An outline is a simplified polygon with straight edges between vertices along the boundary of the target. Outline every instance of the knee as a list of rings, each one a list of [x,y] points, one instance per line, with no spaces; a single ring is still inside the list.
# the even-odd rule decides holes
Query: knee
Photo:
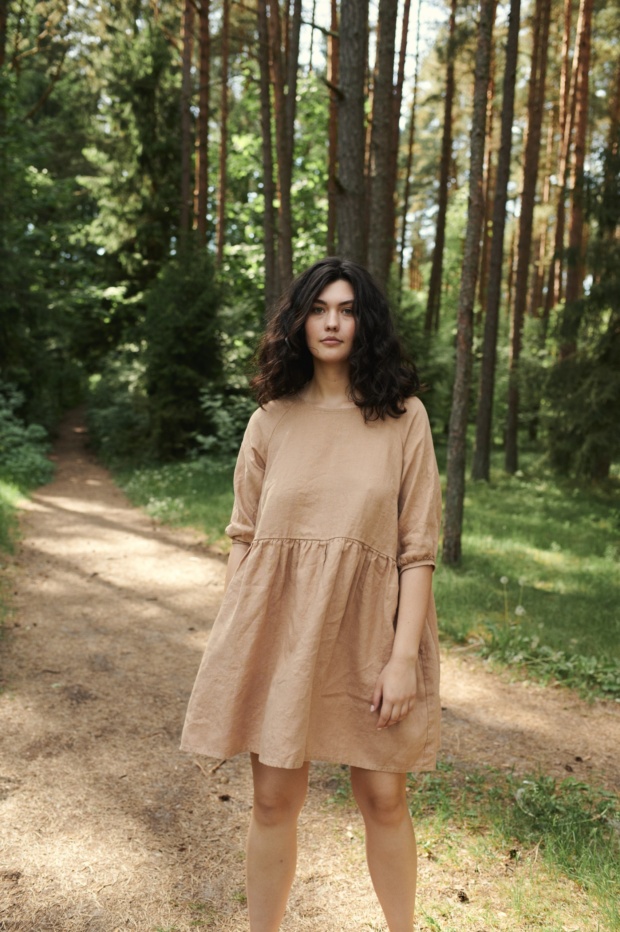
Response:
[[[293,793],[282,791],[271,791],[267,789],[256,789],[254,794],[253,807],[253,818],[263,826],[278,826],[297,819],[303,805],[305,793],[297,792]]]
[[[382,791],[363,789],[359,789],[354,794],[358,805],[365,820],[384,826],[397,826],[405,819],[409,818],[408,806],[404,792],[398,791]]]

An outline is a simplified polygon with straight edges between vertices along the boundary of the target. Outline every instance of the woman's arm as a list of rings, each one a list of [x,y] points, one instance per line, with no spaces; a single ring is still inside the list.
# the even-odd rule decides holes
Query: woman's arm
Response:
[[[426,619],[431,591],[433,568],[430,564],[408,568],[401,573],[399,583],[399,600],[395,635],[391,657],[378,678],[372,699],[371,712],[378,711],[378,729],[388,727],[403,719],[413,709],[417,688],[416,665],[419,648]]]
[[[246,543],[238,541],[233,541],[231,550],[229,555],[225,580],[225,592],[228,587],[229,583],[250,545]]]

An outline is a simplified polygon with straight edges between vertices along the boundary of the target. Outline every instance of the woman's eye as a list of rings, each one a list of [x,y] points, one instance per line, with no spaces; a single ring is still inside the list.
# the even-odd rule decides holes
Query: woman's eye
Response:
[[[343,308],[343,314],[349,316],[353,315],[353,307],[346,307],[348,308]]]

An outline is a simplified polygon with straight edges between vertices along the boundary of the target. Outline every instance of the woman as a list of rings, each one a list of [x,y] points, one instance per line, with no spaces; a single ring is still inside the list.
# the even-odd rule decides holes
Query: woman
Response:
[[[425,407],[413,395],[420,385],[413,367],[404,364],[385,299],[367,272],[352,261],[330,258],[314,264],[293,283],[269,323],[259,351],[259,372],[252,384],[260,407],[249,420],[235,472],[235,506],[227,532],[232,539],[225,594],[191,697],[182,742],[183,749],[222,758],[250,751],[254,784],[254,802],[247,844],[247,892],[251,932],[274,932],[279,929],[295,871],[297,819],[305,798],[310,759],[350,764],[353,793],[365,820],[367,857],[371,877],[391,932],[412,932],[416,876],[416,846],[406,800],[406,771],[434,769],[439,736],[438,651],[436,620],[431,588],[440,516],[440,487]]]

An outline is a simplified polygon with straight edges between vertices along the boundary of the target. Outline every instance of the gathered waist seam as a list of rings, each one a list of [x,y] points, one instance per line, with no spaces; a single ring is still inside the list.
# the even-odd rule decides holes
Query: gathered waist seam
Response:
[[[396,565],[397,561],[394,557],[368,545],[364,542],[354,538],[339,535],[334,537],[328,538],[268,537],[255,537],[252,543],[273,542],[312,543],[319,543],[326,544],[337,540],[347,541],[358,545],[364,549],[385,558]]]

